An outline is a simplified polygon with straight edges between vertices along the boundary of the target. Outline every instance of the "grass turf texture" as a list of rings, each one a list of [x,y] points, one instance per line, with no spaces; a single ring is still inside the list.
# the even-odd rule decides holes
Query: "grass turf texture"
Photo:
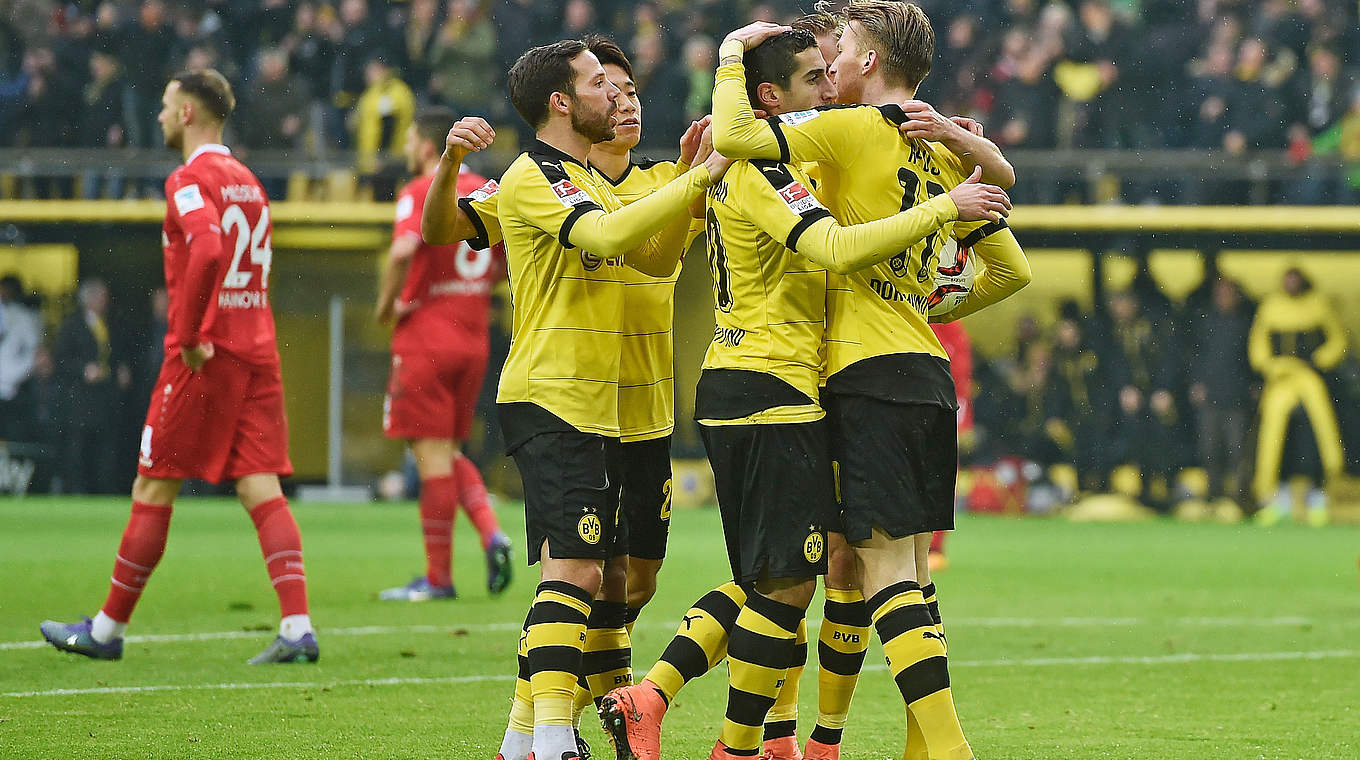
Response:
[[[317,665],[245,666],[275,636],[277,609],[247,515],[233,501],[184,499],[176,510],[167,552],[128,632],[152,640],[129,641],[121,663],[94,662],[35,645],[39,620],[92,614],[101,602],[128,506],[123,499],[34,498],[0,501],[4,538],[0,561],[0,758],[492,758],[503,731],[514,665],[515,638],[537,578],[517,554],[517,581],[501,599],[487,596],[477,535],[461,517],[456,542],[457,601],[414,604],[376,602],[377,590],[405,582],[423,565],[414,507],[297,505],[323,659]],[[948,546],[953,567],[937,577],[949,640],[955,696],[968,737],[983,760],[1043,758],[1356,758],[1360,752],[1360,597],[1355,576],[1360,530],[1340,527],[1322,530],[1157,522],[1119,525],[965,518]],[[638,678],[660,652],[688,604],[727,573],[715,510],[677,511],[659,595],[642,617],[634,637]],[[846,759],[901,757],[904,713],[874,641],[843,745]],[[682,691],[666,720],[665,758],[705,758],[716,736],[725,695],[725,667]],[[815,717],[816,671],[811,662],[803,677],[800,734],[805,738]],[[602,759],[610,753],[596,722],[586,719],[586,736]],[[522,515],[513,506],[499,511],[508,533],[522,537]]]

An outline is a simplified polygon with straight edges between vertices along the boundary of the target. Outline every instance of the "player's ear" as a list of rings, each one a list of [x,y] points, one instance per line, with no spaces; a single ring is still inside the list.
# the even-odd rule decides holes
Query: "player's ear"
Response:
[[[548,105],[551,112],[563,115],[569,114],[570,108],[570,103],[569,96],[560,91],[554,91],[549,97]]]
[[[865,54],[861,66],[861,77],[867,77],[879,67],[880,61],[876,50],[870,49]]]
[[[772,108],[778,108],[781,100],[779,91],[777,87],[771,83],[767,82],[762,82],[757,87],[756,91],[758,102],[753,106],[768,111]]]
[[[186,98],[181,101],[178,115],[180,124],[185,127],[192,122],[195,112],[195,106],[193,100]]]

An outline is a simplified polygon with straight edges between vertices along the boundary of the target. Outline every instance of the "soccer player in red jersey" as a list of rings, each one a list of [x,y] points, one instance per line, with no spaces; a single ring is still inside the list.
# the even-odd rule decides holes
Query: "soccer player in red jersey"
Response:
[[[409,441],[421,480],[419,509],[427,563],[426,572],[406,585],[382,591],[382,600],[419,601],[456,596],[450,568],[454,519],[459,503],[479,532],[488,563],[488,588],[494,595],[504,590],[511,579],[510,542],[498,524],[479,471],[460,449],[469,435],[489,356],[488,325],[492,284],[505,275],[504,246],[477,244],[428,245],[419,232],[425,200],[455,115],[445,109],[433,109],[420,113],[408,129],[404,150],[409,170],[419,175],[398,194],[393,241],[383,272],[375,314],[380,323],[396,319],[388,393],[384,404],[383,425],[386,436]],[[459,196],[495,191],[495,183],[464,169],[458,177]]]
[[[164,91],[159,119],[167,146],[180,151],[186,160],[166,181],[167,210],[162,237],[170,309],[164,360],[143,428],[131,516],[118,549],[108,597],[96,617],[69,624],[47,621],[40,626],[44,637],[56,648],[98,659],[121,659],[124,633],[133,610],[164,551],[174,500],[184,479],[234,480],[238,497],[252,519],[282,613],[280,635],[251,664],[318,660],[319,652],[310,620],[299,530],[280,487],[279,477],[291,474],[280,367],[268,289],[272,255],[269,201],[258,179],[221,144],[224,123],[236,103],[228,82],[214,69],[175,74]]]

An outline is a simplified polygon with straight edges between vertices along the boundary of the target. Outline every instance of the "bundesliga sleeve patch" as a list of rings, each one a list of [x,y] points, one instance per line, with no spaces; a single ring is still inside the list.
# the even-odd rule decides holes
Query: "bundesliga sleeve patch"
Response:
[[[800,215],[822,207],[818,201],[801,182],[795,181],[778,190],[780,197],[791,210]]]
[[[396,207],[396,219],[398,222],[403,221],[411,216],[414,210],[414,199],[408,195],[404,195],[398,201]]]
[[[488,180],[486,183],[473,192],[467,197],[472,201],[482,201],[496,194],[499,190],[499,186],[496,180]]]
[[[191,184],[176,191],[173,196],[177,211],[180,216],[184,216],[196,210],[203,208],[205,204],[198,184]]]
[[[822,113],[817,110],[806,110],[790,113],[782,114],[777,117],[782,123],[792,126],[796,126],[807,122],[819,117]]]
[[[574,207],[583,204],[592,202],[590,196],[583,190],[574,185],[570,180],[564,179],[552,184],[552,190],[565,207]]]

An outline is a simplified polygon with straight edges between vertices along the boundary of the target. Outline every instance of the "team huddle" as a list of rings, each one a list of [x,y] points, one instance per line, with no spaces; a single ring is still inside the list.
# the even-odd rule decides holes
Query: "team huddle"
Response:
[[[420,177],[399,197],[397,231],[378,299],[379,319],[398,319],[385,429],[411,444],[421,478],[427,572],[382,598],[415,601],[455,595],[448,568],[453,516],[460,502],[482,534],[492,592],[509,583],[509,553],[474,467],[459,452],[485,363],[485,320],[459,318],[484,306],[489,281],[503,265],[512,291],[513,338],[497,392],[498,421],[523,481],[529,565],[538,564],[541,579],[518,640],[518,676],[498,760],[580,760],[589,754],[577,731],[586,708],[595,707],[620,759],[657,760],[665,710],[686,683],[728,660],[728,703],[711,758],[835,759],[873,628],[907,709],[905,759],[974,757],[954,710],[944,629],[927,559],[932,532],[953,529],[957,402],[947,354],[932,330],[1006,298],[1030,282],[1029,265],[1005,221],[1015,172],[975,122],[942,116],[914,97],[934,55],[934,32],[919,7],[891,0],[856,0],[840,13],[808,15],[788,27],[758,21],[731,33],[720,47],[711,118],[690,124],[675,161],[651,162],[632,155],[641,138],[642,106],[627,55],[610,40],[564,41],[531,49],[508,72],[509,99],[537,136],[497,182],[468,176],[461,163],[496,139],[485,120],[430,111],[416,120],[406,154]],[[55,647],[97,657],[119,657],[128,616],[160,553],[179,478],[233,479],[257,526],[285,617],[279,637],[256,662],[316,660],[296,529],[277,484],[288,471],[272,324],[268,319],[268,204],[226,206],[214,177],[227,106],[212,108],[196,79],[177,78],[168,89],[161,123],[197,145],[168,187],[166,268],[173,310],[161,399],[152,399],[130,525],[121,545],[109,600],[94,621],[42,626]],[[634,684],[629,632],[656,590],[670,519],[674,292],[683,253],[702,235],[712,276],[715,328],[697,384],[695,415],[713,472],[732,577],[695,601],[658,661]],[[798,687],[809,646],[806,616],[820,576],[826,591],[818,638],[818,720],[804,748],[796,740]],[[240,407],[236,436],[215,441],[193,438],[194,404]],[[171,449],[187,435],[214,467],[173,468]],[[258,288],[238,309],[258,311],[261,321],[238,333],[229,288]],[[940,276],[973,264],[979,267],[971,288],[937,284]],[[259,355],[234,342],[249,332]]]

